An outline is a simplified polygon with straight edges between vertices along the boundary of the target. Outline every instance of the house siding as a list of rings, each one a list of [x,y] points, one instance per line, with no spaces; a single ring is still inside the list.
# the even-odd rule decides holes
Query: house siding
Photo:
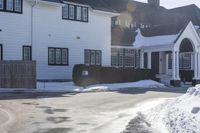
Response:
[[[110,62],[111,54],[110,56],[111,42],[111,16],[105,14],[95,13],[89,7],[89,23],[82,22],[66,20],[62,19],[62,9],[60,5],[49,5],[40,3],[34,7],[33,20],[33,33],[32,54],[32,59],[37,61],[37,80],[50,79],[72,79],[72,69],[75,64],[80,64],[84,63],[84,49],[93,49],[102,51],[102,66],[110,66]],[[0,23],[0,27],[3,31],[0,34],[1,40],[4,39],[0,43],[5,44],[4,49],[4,54],[5,60],[22,60],[22,45],[31,45],[31,7],[28,2],[25,1],[23,14],[16,14],[0,13],[0,20],[6,20]],[[69,66],[52,66],[48,65],[48,47],[52,47],[69,48]]]

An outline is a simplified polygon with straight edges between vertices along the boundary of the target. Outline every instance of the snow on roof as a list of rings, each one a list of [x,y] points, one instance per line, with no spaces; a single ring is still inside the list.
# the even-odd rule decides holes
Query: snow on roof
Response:
[[[139,28],[136,32],[138,33],[136,37],[135,42],[133,44],[134,47],[137,48],[148,47],[153,46],[157,46],[164,45],[173,44],[175,40],[176,40],[180,33],[173,35],[163,35],[159,36],[145,37],[142,35],[140,30]]]

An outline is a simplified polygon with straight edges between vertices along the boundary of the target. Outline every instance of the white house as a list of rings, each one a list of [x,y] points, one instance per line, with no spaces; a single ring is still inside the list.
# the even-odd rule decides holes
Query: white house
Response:
[[[123,67],[146,68],[151,69],[157,74],[157,78],[162,82],[168,85],[180,86],[181,81],[186,82],[190,82],[194,85],[200,82],[200,13],[200,9],[195,5],[190,5],[173,9],[167,9],[159,5],[160,1],[158,0],[149,0],[145,3],[129,0],[125,1],[119,0],[121,6],[117,5],[115,0],[107,0],[111,2],[112,8],[120,13],[120,16],[114,17],[112,20],[112,38],[111,65],[114,67]]]
[[[115,11],[108,8],[105,3],[96,0],[92,2],[88,0],[83,1],[69,0],[64,1],[56,0],[0,0],[0,60],[36,60],[37,64],[37,80],[66,80],[72,78],[72,71],[74,64],[86,64],[110,66],[111,62],[111,17],[118,15]]]

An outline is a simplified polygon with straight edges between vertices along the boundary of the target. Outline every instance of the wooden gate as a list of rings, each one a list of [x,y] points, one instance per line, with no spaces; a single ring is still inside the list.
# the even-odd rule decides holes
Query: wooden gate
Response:
[[[0,61],[0,88],[36,88],[36,61]]]

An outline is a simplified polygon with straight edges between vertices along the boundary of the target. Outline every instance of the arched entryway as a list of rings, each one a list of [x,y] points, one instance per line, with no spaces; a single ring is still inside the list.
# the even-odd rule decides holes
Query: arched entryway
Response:
[[[179,75],[182,82],[187,83],[185,82],[190,82],[192,83],[194,76],[194,69],[195,61],[194,63],[195,59],[194,60],[195,53],[194,48],[192,43],[189,39],[185,38],[186,39],[183,39],[180,45],[179,52]]]

